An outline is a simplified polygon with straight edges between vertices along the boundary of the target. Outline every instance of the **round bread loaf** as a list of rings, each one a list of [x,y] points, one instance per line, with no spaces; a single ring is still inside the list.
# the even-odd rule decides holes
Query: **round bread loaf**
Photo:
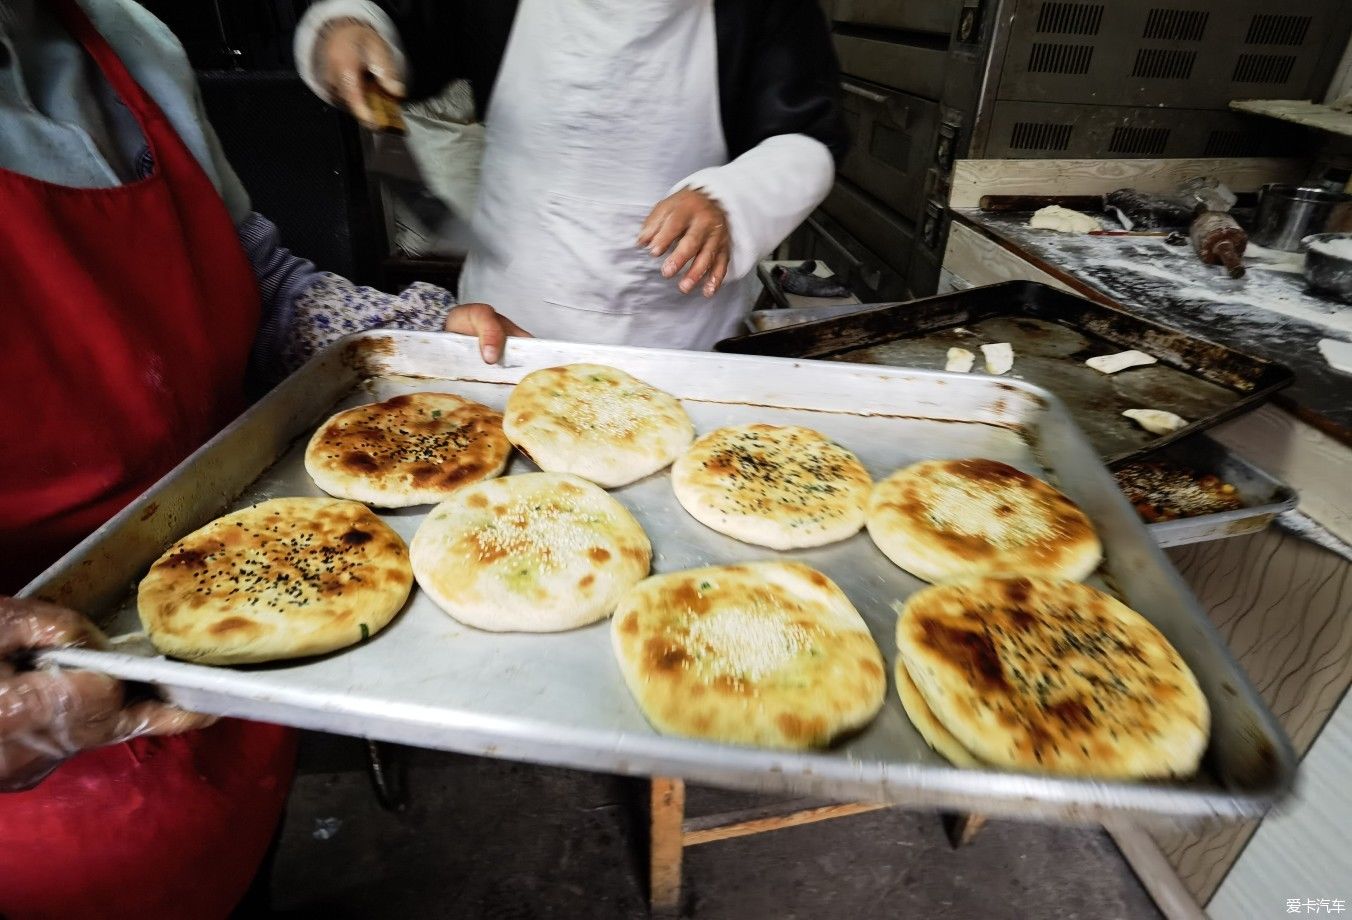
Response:
[[[384,628],[404,605],[413,583],[406,546],[397,534],[361,503],[327,498],[283,498],[266,501],[219,518],[179,541],[157,560],[139,586],[137,604],[141,621],[154,646],[166,655],[208,664],[250,663],[321,654],[357,643]]]
[[[967,768],[981,767],[980,763],[936,718],[910,676],[903,661],[897,660],[894,671],[897,691],[906,715],[921,736],[931,748],[956,766]]]
[[[1021,574],[1080,580],[1092,573],[1102,558],[1101,545],[1089,519],[1071,500],[1046,483],[999,461],[983,459],[924,461],[900,470],[876,485],[868,505],[868,531],[877,546],[895,564],[922,579],[935,582],[982,575]]]
[[[803,427],[750,424],[717,429],[699,438],[673,466],[672,481],[676,497],[685,510],[704,525],[741,541],[780,550],[818,546],[842,540],[859,531],[864,524],[871,478],[854,454],[815,431]]]
[[[573,475],[535,473],[502,478],[465,487],[430,512],[411,541],[411,560],[418,583],[442,609],[459,621],[478,628],[495,631],[552,632],[576,628],[610,616],[622,594],[648,574],[652,548],[642,528],[625,507],[594,484]]]
[[[463,485],[499,476],[511,455],[511,446],[502,430],[502,416],[488,407],[447,393],[421,392],[394,397],[383,402],[359,406],[337,413],[316,430],[305,450],[305,468],[318,486],[329,494],[387,508],[437,503]]]
[[[964,749],[985,764],[1021,770],[1106,778],[1186,776],[1195,772],[1209,737],[1209,707],[1193,675],[1174,648],[1148,620],[1109,595],[1075,582],[1016,577],[978,579],[931,587],[910,597],[897,622],[898,655],[934,717]]]
[[[574,474],[606,488],[617,488],[664,469],[690,444],[694,429],[680,402],[668,394],[616,368],[592,364],[575,364],[539,370],[526,375],[513,389],[507,401],[504,428],[508,438],[544,471]]]
[[[882,706],[886,685],[884,661],[862,618],[839,588],[823,574],[799,563],[764,562],[680,571],[648,578],[623,597],[612,622],[613,647],[626,683],[648,720],[661,732],[733,743],[792,749],[820,747],[870,722]]]

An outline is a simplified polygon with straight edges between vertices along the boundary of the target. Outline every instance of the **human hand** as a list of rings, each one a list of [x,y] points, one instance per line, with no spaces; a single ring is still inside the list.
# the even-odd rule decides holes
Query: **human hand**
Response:
[[[662,266],[662,276],[673,278],[689,265],[689,270],[677,285],[683,294],[689,293],[703,280],[703,295],[709,299],[719,290],[726,276],[731,258],[731,239],[724,210],[717,202],[702,191],[686,188],[675,193],[657,204],[642,225],[637,241],[639,248],[647,247],[652,256],[659,257],[675,247]]]
[[[0,792],[26,788],[41,779],[65,758],[84,749],[125,741],[136,736],[174,734],[209,726],[216,718],[187,712],[154,700],[124,706],[123,683],[113,678],[88,671],[20,670],[22,656],[38,649],[85,645],[100,648],[107,642],[95,626],[77,612],[41,601],[0,597]]]
[[[478,337],[482,359],[489,364],[494,364],[500,359],[506,336],[531,337],[530,333],[518,326],[509,319],[497,313],[492,306],[484,303],[457,304],[447,315],[444,326],[445,331]]]
[[[366,87],[372,80],[384,93],[399,101],[406,96],[402,70],[392,49],[374,29],[359,20],[338,19],[327,23],[316,40],[314,50],[314,69],[317,80],[326,87],[333,102],[344,107],[367,128],[379,130],[387,124],[371,107],[366,98]]]

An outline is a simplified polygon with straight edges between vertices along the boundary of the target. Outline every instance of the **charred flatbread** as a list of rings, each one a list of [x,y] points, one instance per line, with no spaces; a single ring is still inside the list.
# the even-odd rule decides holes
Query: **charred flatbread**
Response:
[[[227,514],[180,540],[155,562],[138,588],[138,609],[141,621],[155,648],[169,656],[209,664],[249,663],[321,654],[354,644],[385,628],[402,607],[414,583],[404,540],[361,503],[327,498],[279,498]]]
[[[962,747],[985,764],[1020,770],[1100,778],[1182,777],[1195,772],[1209,736],[1209,708],[1196,680],[1173,646],[1147,619],[1107,594],[1075,582],[1015,577],[978,579],[931,587],[910,597],[897,623],[898,654],[932,714]]]
[[[436,503],[464,485],[500,475],[513,449],[503,431],[502,416],[487,406],[447,393],[419,392],[338,412],[317,429],[305,450],[305,468],[318,486],[331,495],[389,508]]]
[[[870,722],[883,704],[886,682],[883,659],[865,624],[842,591],[824,574],[799,563],[765,562],[695,569],[654,576],[640,583],[622,599],[611,625],[616,657],[631,693],[650,722],[663,733],[757,746],[797,749],[820,747]]]

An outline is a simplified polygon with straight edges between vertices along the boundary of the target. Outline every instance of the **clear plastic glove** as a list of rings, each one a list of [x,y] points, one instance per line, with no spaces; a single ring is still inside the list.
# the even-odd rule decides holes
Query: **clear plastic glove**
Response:
[[[124,741],[137,736],[174,734],[210,726],[216,718],[188,712],[151,700],[124,706],[124,685],[114,678],[86,671],[21,670],[22,659],[35,650],[71,646],[104,647],[107,639],[80,613],[42,601],[0,597],[0,792],[28,788],[50,773],[62,760],[82,750]]]

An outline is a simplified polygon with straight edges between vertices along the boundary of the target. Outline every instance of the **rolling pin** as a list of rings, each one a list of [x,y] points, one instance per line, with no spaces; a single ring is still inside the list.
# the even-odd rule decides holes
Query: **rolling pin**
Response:
[[[1245,270],[1241,258],[1247,244],[1247,234],[1228,213],[1217,211],[1201,211],[1193,220],[1189,233],[1195,251],[1204,264],[1224,264],[1231,278],[1237,279],[1244,276]]]

